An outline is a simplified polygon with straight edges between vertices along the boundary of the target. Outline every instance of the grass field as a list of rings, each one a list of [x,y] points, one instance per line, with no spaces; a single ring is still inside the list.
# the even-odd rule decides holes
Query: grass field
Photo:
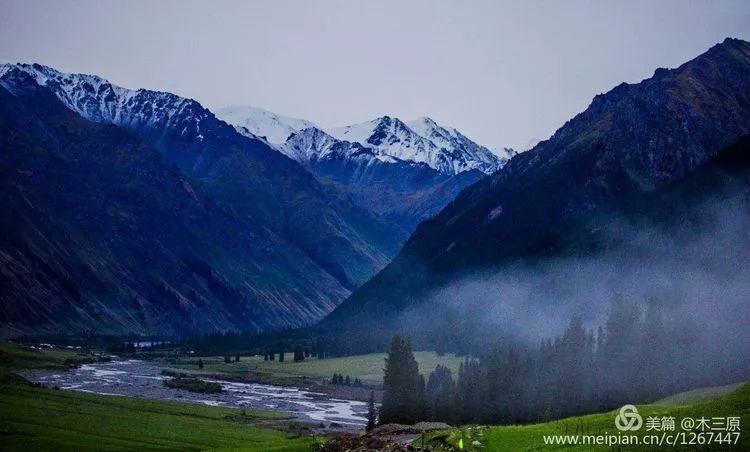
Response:
[[[618,435],[619,431],[615,427],[614,422],[617,411],[613,412],[575,417],[547,423],[521,426],[502,426],[488,427],[476,426],[456,429],[449,434],[432,434],[428,443],[438,450],[458,450],[459,440],[463,440],[464,450],[473,451],[517,451],[572,450],[660,450],[655,446],[643,446],[625,445],[621,446],[565,445],[545,445],[544,435],[584,434],[588,435],[609,434]],[[636,406],[644,422],[644,426],[635,433],[641,438],[645,434],[662,434],[658,431],[646,431],[645,422],[649,416],[674,416],[676,421],[674,433],[681,432],[680,420],[686,418],[740,416],[740,443],[735,445],[701,445],[663,446],[661,450],[750,450],[747,430],[750,423],[750,384],[746,384],[704,389],[682,393],[655,404]],[[691,401],[715,397],[722,393],[727,394],[707,401],[693,402]],[[475,441],[479,442],[476,446],[472,445]]]
[[[33,349],[29,347],[11,343],[10,342],[0,341],[0,371],[6,377],[11,369],[67,369],[72,364],[85,362],[89,362],[95,360],[92,356],[83,354],[72,350],[64,349]]]
[[[39,388],[14,375],[12,369],[67,369],[71,363],[84,362],[97,358],[67,350],[34,350],[0,341],[0,450],[191,450],[220,449],[282,451],[310,451],[312,438],[295,438],[286,433],[263,427],[281,416],[270,412],[249,411],[245,413],[237,409],[89,394],[72,391]],[[613,423],[617,412],[613,412],[575,417],[547,423],[521,426],[472,426],[455,429],[447,433],[432,433],[424,439],[432,450],[459,450],[459,440],[468,451],[614,450],[659,450],[655,447],[631,446],[551,445],[544,442],[544,435],[587,434],[619,434]],[[651,416],[674,416],[676,433],[681,431],[680,420],[684,418],[740,416],[741,442],[735,445],[661,447],[665,450],[750,450],[745,430],[750,428],[750,384],[700,389],[678,394],[649,405],[639,405],[638,410],[644,421]],[[222,359],[209,358],[204,370],[211,372],[239,372],[243,369],[261,369],[275,375],[294,375],[298,372],[311,377],[327,377],[334,372],[347,374],[369,381],[377,381],[381,376],[383,355],[375,354],[341,358],[279,363],[246,358],[238,363],[224,364]],[[440,363],[456,368],[461,359],[451,356],[439,357],[435,354],[420,352],[417,357],[423,373]],[[634,433],[639,437],[656,432],[648,432],[645,426]]]
[[[678,405],[691,404],[708,401],[727,395],[737,390],[745,384],[743,383],[738,383],[729,385],[696,389],[680,393],[666,397],[654,403],[658,405]]]
[[[70,352],[34,350],[0,341],[0,450],[185,450],[230,449],[273,451],[309,451],[312,443],[311,438],[291,438],[285,433],[248,424],[267,421],[278,417],[275,413],[248,411],[243,415],[240,410],[124,397],[102,396],[72,391],[40,388],[29,384],[11,373],[11,369],[31,368],[64,369],[66,360],[81,358]]]
[[[223,357],[200,357],[204,362],[204,372],[223,373],[240,373],[251,372],[268,375],[270,382],[282,383],[285,378],[307,377],[312,378],[329,378],[335,373],[349,375],[351,379],[358,378],[364,382],[378,385],[382,383],[385,353],[381,353],[322,359],[310,358],[298,363],[292,362],[292,353],[286,353],[286,362],[272,361],[264,361],[262,356],[248,357],[242,357],[240,362],[224,363]],[[445,365],[452,369],[454,375],[457,375],[459,365],[463,358],[450,354],[439,356],[433,352],[415,352],[415,357],[419,365],[420,372],[426,376],[439,364]],[[173,367],[194,371],[198,369],[196,363],[199,357],[192,357],[188,360],[183,360]]]

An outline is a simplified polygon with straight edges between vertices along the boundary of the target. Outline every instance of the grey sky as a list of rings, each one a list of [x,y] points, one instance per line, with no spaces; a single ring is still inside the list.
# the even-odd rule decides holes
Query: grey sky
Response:
[[[452,125],[483,144],[494,147],[511,146],[524,149],[547,137],[575,113],[585,109],[593,96],[623,81],[634,82],[652,75],[655,67],[675,67],[728,36],[750,40],[750,1],[621,1],[532,2],[470,1],[247,1],[239,2],[115,1],[0,1],[0,61],[40,62],[67,72],[95,73],[126,87],[164,90],[197,99],[209,108],[248,104],[332,126],[358,122],[388,113],[406,119],[429,115],[441,123]]]

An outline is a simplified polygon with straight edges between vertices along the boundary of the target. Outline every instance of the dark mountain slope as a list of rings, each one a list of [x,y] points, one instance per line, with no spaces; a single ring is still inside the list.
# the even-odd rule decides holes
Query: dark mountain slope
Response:
[[[422,323],[424,329],[416,334],[424,342],[437,343],[439,347],[463,346],[470,351],[487,347],[492,340],[523,337],[523,329],[537,331],[534,342],[550,332],[542,326],[552,317],[551,328],[559,327],[574,312],[593,322],[604,318],[614,298],[623,298],[630,302],[659,305],[664,317],[686,329],[693,340],[702,338],[704,347],[714,348],[713,355],[724,357],[716,367],[748,366],[733,358],[742,355],[750,342],[750,332],[745,328],[750,317],[748,288],[750,279],[746,266],[750,256],[750,137],[745,136],[701,165],[682,179],[652,191],[627,197],[616,209],[598,208],[579,218],[565,222],[555,233],[556,248],[545,255],[510,261],[485,274],[490,294],[475,294],[469,305],[451,312],[426,313],[424,308],[411,309],[401,319],[401,327]],[[498,314],[493,305],[512,306],[507,299],[520,299],[508,291],[527,291],[519,298],[525,300],[515,318]],[[470,326],[477,333],[466,342],[454,331],[462,331]],[[513,278],[531,275],[527,281],[517,285]],[[460,319],[458,327],[448,319]],[[486,315],[466,314],[476,310]]]
[[[345,296],[345,289],[306,255],[248,215],[238,215],[213,197],[213,188],[183,173],[160,153],[119,127],[92,123],[66,108],[49,90],[35,84],[15,85],[14,94],[0,87],[0,197],[6,213],[0,219],[0,323],[3,334],[68,332],[85,329],[118,333],[136,332],[165,334],[191,330],[267,328],[307,323],[331,309],[335,298]]]
[[[334,198],[306,171],[297,163],[273,150],[263,141],[242,136],[231,126],[220,120],[197,102],[168,93],[120,88],[96,76],[77,74],[64,74],[43,65],[4,65],[0,71],[0,82],[11,90],[30,85],[45,85],[69,108],[94,122],[117,125],[132,132],[161,152],[185,173],[200,182],[222,208],[245,221],[267,228],[301,250],[321,268],[336,278],[344,289],[351,290],[365,281],[396,253],[401,243],[393,239],[391,228],[344,198]],[[331,299],[334,303],[340,300],[333,293]]]
[[[476,354],[499,341],[538,341],[540,337],[549,336],[575,312],[597,324],[614,296],[623,294],[632,301],[656,300],[687,325],[693,324],[693,337],[709,335],[711,344],[722,344],[730,366],[733,347],[748,343],[747,288],[750,280],[745,266],[750,257],[750,136],[746,136],[700,166],[684,178],[648,193],[641,193],[622,200],[619,207],[595,209],[574,220],[565,221],[548,236],[555,246],[544,253],[506,260],[495,267],[461,274],[445,285],[426,289],[422,297],[411,299],[409,305],[386,316],[363,319],[363,326],[342,323],[337,330],[321,330],[333,340],[336,353],[350,353],[378,349],[392,332],[407,332],[419,347]]]
[[[465,190],[435,218],[421,224],[394,261],[353,295],[322,322],[321,327],[329,331],[351,331],[363,325],[388,324],[390,319],[424,298],[425,293],[462,274],[503,264],[515,259],[557,254],[563,248],[562,238],[570,223],[599,211],[621,207],[623,202],[633,196],[651,191],[683,177],[712,156],[750,132],[750,43],[728,39],[702,55],[674,70],[658,69],[652,78],[633,85],[622,84],[606,94],[597,96],[588,109],[564,125],[550,139],[515,157],[501,170]]]
[[[435,215],[464,188],[487,176],[479,171],[467,171],[454,175],[444,175],[422,164],[408,163],[393,163],[387,164],[375,162],[364,164],[350,158],[346,160],[328,156],[325,158],[311,162],[312,171],[321,182],[333,184],[341,191],[347,194],[360,206],[365,207],[383,221],[400,227],[405,232],[402,241],[406,241],[410,234],[421,222],[429,219]]]

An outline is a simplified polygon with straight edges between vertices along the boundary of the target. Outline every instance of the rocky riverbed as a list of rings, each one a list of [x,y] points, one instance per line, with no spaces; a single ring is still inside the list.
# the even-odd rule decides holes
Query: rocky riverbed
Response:
[[[162,374],[161,367],[151,362],[138,360],[124,360],[82,365],[69,371],[31,371],[21,373],[28,379],[48,386],[107,395],[127,396],[252,409],[260,409],[288,413],[302,420],[323,424],[327,427],[340,427],[352,430],[362,430],[366,422],[367,405],[363,402],[333,398],[325,394],[308,391],[293,387],[283,387],[264,384],[232,382],[212,379],[205,380],[220,384],[223,392],[214,394],[199,394],[165,386],[164,379],[171,378]]]

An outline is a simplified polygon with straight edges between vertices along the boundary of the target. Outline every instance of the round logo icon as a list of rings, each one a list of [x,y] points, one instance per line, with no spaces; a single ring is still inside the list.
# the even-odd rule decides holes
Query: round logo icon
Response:
[[[634,431],[640,429],[642,425],[642,417],[638,414],[638,410],[634,405],[628,404],[621,407],[618,414],[615,419],[615,425],[619,431]]]

